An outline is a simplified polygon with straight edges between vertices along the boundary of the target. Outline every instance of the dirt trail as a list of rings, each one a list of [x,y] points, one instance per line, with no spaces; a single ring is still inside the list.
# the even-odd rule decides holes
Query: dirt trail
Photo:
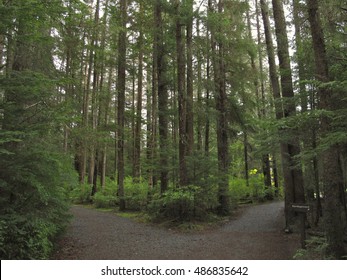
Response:
[[[283,233],[283,202],[274,202],[266,204],[246,207],[238,218],[229,222],[223,226],[211,230],[193,233],[179,233],[149,225],[138,223],[129,219],[120,217],[113,214],[77,206],[72,207],[71,211],[74,218],[66,234],[59,243],[59,249],[55,255],[54,259],[111,259],[133,260],[140,259],[148,260],[155,259],[180,259],[184,260],[193,259],[283,259],[291,259],[299,245],[299,237],[293,234],[287,235]]]

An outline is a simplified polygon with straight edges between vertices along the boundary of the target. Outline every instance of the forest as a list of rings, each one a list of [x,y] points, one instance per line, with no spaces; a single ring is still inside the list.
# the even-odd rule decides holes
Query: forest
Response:
[[[347,211],[347,4],[345,0],[78,0],[0,0],[0,259],[48,259],[53,251],[56,238],[63,232],[70,219],[69,208],[71,203],[90,204],[100,208],[115,208],[119,211],[142,211],[154,221],[169,220],[179,222],[203,221],[231,215],[240,203],[258,203],[273,200],[285,200],[283,229],[288,232],[295,231],[300,218],[292,205],[310,205],[311,213],[306,223],[319,234],[325,258],[336,259],[346,258]]]

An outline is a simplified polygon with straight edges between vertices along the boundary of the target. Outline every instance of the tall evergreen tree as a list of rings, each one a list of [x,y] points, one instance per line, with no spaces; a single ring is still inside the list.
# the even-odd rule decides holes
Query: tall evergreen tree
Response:
[[[124,189],[125,167],[124,152],[125,130],[125,102],[126,80],[126,50],[127,34],[126,30],[127,18],[127,0],[120,0],[119,7],[121,18],[120,28],[118,36],[118,63],[117,86],[117,96],[118,100],[117,115],[117,138],[118,136],[117,143],[118,179],[118,195],[120,198],[120,209],[121,211],[125,210]]]
[[[272,0],[273,9],[277,42],[277,48],[279,63],[280,74],[283,102],[283,107],[284,117],[294,116],[296,113],[296,106],[294,98],[294,94],[289,52],[289,46],[286,28],[286,24],[282,0]],[[291,203],[298,202],[304,202],[305,200],[302,170],[301,163],[299,164],[295,163],[295,157],[300,154],[300,147],[299,140],[294,136],[292,141],[286,141],[285,147],[282,150],[282,161],[285,187],[287,219],[293,216],[291,212]]]
[[[343,178],[341,172],[341,168],[339,160],[339,149],[338,145],[334,144],[326,148],[322,155],[323,169],[322,176],[325,198],[325,215],[324,220],[329,252],[335,258],[341,258],[345,253],[343,241],[344,230],[341,218],[341,188],[343,184]],[[321,23],[319,11],[319,5],[317,0],[307,0],[307,5],[312,37],[315,62],[316,79],[322,83],[318,89],[320,108],[329,111],[334,111],[339,101],[336,94],[328,87],[324,84],[330,82],[329,72],[329,68],[326,51],[324,35]],[[334,127],[329,116],[323,115],[321,119],[321,135],[326,138],[329,133],[333,132]]]

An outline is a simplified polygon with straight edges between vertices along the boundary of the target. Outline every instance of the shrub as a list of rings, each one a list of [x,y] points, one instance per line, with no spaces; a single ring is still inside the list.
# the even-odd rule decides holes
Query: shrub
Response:
[[[249,186],[247,186],[246,180],[242,178],[232,178],[230,179],[229,180],[229,190],[231,199],[235,202],[237,202],[243,199],[252,199],[252,188]]]
[[[218,205],[216,188],[205,189],[197,186],[188,186],[186,187],[170,189],[161,196],[157,195],[151,202],[148,208],[150,215],[155,219],[170,219],[174,221],[206,220],[209,215],[209,211],[215,209]]]
[[[126,208],[129,210],[142,210],[147,206],[148,200],[148,194],[149,190],[147,182],[141,178],[137,181],[136,181],[131,177],[129,176],[125,178],[124,185],[125,198],[126,204]]]
[[[299,249],[294,256],[294,259],[303,260],[312,260],[316,259],[319,260],[328,259],[332,259],[332,257],[327,254],[327,252],[328,244],[326,238],[322,237],[312,237],[306,240],[306,249]]]
[[[69,220],[68,210],[68,206],[65,188],[72,185],[76,184],[76,175],[72,170],[71,162],[62,156],[51,151],[47,145],[41,146],[38,140],[36,146],[26,146],[25,144],[18,146],[14,153],[3,155],[0,159],[0,163],[2,170],[0,181],[0,188],[2,192],[0,199],[0,259],[44,259],[48,258],[53,248],[52,243],[54,239],[64,228]]]
[[[230,195],[233,201],[238,201],[248,199],[252,201],[264,201],[270,199],[274,196],[274,191],[273,187],[267,188],[264,184],[264,179],[263,174],[259,173],[255,169],[250,171],[249,182],[249,186],[247,186],[246,179],[233,177],[229,179],[229,185]]]
[[[0,255],[8,259],[46,259],[49,257],[53,247],[52,241],[61,229],[54,224],[43,219],[33,217],[33,219],[27,219],[27,217],[21,217],[15,214],[11,215],[7,215],[0,223],[0,245],[1,251]]]
[[[97,192],[93,197],[93,202],[95,207],[98,208],[106,208],[115,207],[118,203],[118,199],[116,196],[112,195],[104,195],[103,193],[99,192]]]
[[[105,180],[105,186],[103,188],[99,187],[99,192],[103,192],[101,193],[107,196],[116,196],[117,194],[117,184],[114,179],[112,179],[108,177],[106,177]]]
[[[74,203],[81,204],[90,203],[91,201],[91,186],[88,184],[79,184],[76,186],[70,191],[69,196],[70,200]]]

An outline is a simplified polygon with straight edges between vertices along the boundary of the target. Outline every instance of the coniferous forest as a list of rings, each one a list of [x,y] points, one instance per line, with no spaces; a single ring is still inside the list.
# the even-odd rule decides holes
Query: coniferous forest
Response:
[[[114,208],[118,211],[138,211],[146,214],[152,221],[203,222],[231,215],[238,205],[282,199],[285,203],[283,229],[289,232],[297,230],[301,215],[291,206],[311,207],[305,222],[316,233],[325,258],[341,259],[346,257],[347,192],[347,2],[342,0],[52,0],[0,0],[0,259],[45,259],[50,257],[56,239],[70,221],[69,207],[71,203],[92,204],[98,208]]]

